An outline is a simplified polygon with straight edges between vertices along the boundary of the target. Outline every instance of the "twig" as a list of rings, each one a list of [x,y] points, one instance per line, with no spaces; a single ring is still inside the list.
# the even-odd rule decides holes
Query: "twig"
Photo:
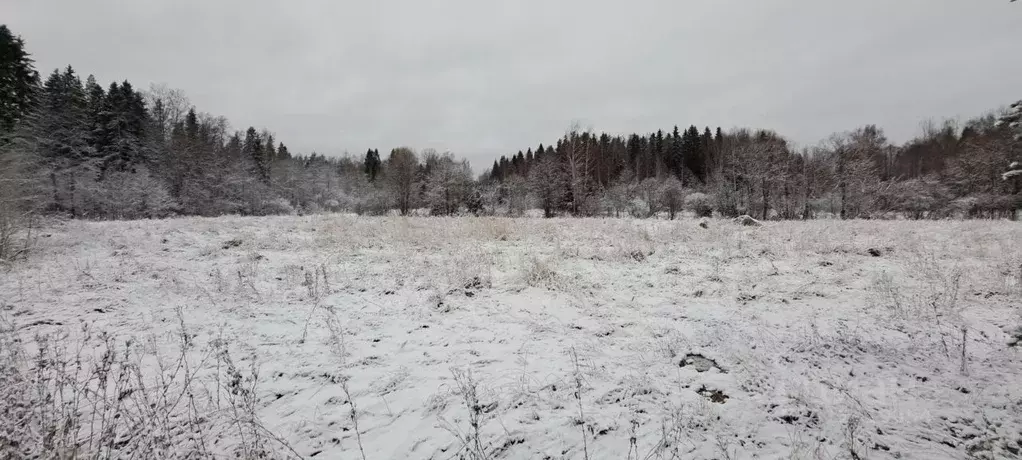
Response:
[[[470,369],[466,370],[461,370],[455,368],[451,370],[455,381],[461,393],[464,402],[469,412],[469,422],[471,430],[466,439],[462,439],[463,443],[473,459],[478,460],[487,460],[488,456],[482,445],[481,434],[483,422],[482,407],[478,397],[478,384],[473,377]]]
[[[341,369],[346,368],[347,356],[346,344],[344,338],[344,331],[337,323],[336,315],[333,308],[329,307],[327,309],[328,314],[327,325],[329,331],[331,335],[331,346],[336,357],[340,360]],[[348,383],[349,377],[343,374],[340,379],[341,386],[347,399],[350,410],[350,416],[352,420],[360,453],[363,460],[366,460],[366,456],[362,442],[360,430],[358,423],[358,409],[350,391]]]
[[[362,459],[366,460],[366,456],[361,439],[361,431],[358,422],[358,412],[356,404],[352,396],[347,382],[348,380],[348,376],[342,376],[341,381],[341,386],[349,403],[350,411],[350,416],[352,420],[355,431],[357,443],[359,448]]]
[[[968,376],[967,361],[967,332],[968,330],[966,326],[962,326],[961,330],[962,332],[961,359],[961,366],[960,371],[963,376]]]
[[[579,415],[579,423],[582,437],[584,453],[584,459],[589,460],[589,455],[588,451],[587,438],[585,430],[585,419],[582,400],[583,382],[583,378],[576,349],[573,346],[569,351],[572,361],[574,373],[575,389],[574,396],[577,402]]]

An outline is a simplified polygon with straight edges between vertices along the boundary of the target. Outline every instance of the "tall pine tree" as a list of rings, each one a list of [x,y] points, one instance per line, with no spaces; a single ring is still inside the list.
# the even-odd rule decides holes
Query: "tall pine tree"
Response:
[[[277,152],[274,143],[274,138],[272,134],[266,133],[265,136],[264,146],[265,150],[264,154],[267,165],[271,164],[277,160]]]
[[[672,133],[669,136],[667,159],[668,166],[673,175],[679,178],[683,178],[683,161],[684,159],[682,145],[682,138],[678,126],[674,126]]]
[[[94,135],[96,150],[102,160],[100,165],[101,177],[108,171],[133,171],[136,166],[149,160],[145,144],[145,131],[148,124],[148,115],[142,95],[136,92],[129,82],[125,81],[121,84],[112,83],[108,90],[98,117],[98,126]]]
[[[369,149],[366,154],[363,164],[363,171],[369,182],[375,182],[381,169],[382,163],[377,150]]]
[[[106,94],[102,86],[98,84],[94,76],[90,74],[87,78],[85,86],[85,92],[87,100],[87,115],[90,121],[89,133],[91,142],[94,148],[96,147],[97,139],[101,132],[101,115],[103,111],[105,102]]]
[[[29,138],[30,144],[35,146],[44,167],[48,171],[51,200],[48,207],[59,212],[70,212],[72,216],[77,215],[75,193],[75,189],[77,168],[85,163],[94,154],[89,142],[89,130],[90,122],[87,115],[87,100],[80,80],[72,68],[68,66],[63,73],[56,70],[48,77],[43,87],[39,110],[32,116]]]
[[[24,42],[19,36],[15,36],[5,25],[0,25],[0,145],[13,130],[17,122],[29,114],[37,100],[40,80],[39,75],[34,68],[34,62],[24,48]]]
[[[684,132],[681,145],[684,170],[692,173],[695,178],[701,182],[705,182],[705,163],[702,152],[701,141],[699,130],[693,125]]]
[[[266,161],[263,140],[254,127],[249,127],[246,132],[243,149],[243,155],[250,163],[250,171],[252,175],[264,182],[268,182],[268,174],[269,170]]]

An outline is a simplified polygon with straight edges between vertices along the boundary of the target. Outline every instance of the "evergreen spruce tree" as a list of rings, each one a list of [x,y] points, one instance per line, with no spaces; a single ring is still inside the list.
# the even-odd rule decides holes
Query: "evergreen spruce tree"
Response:
[[[258,141],[258,134],[254,127],[250,127],[246,130],[242,146],[242,156],[250,161],[254,159],[255,155],[256,145]]]
[[[98,84],[94,76],[90,74],[87,78],[85,86],[85,93],[87,100],[87,115],[89,119],[89,131],[90,143],[95,150],[97,147],[98,138],[101,134],[102,119],[101,115],[103,111],[106,94],[102,86]]]
[[[373,182],[377,179],[382,163],[377,150],[369,149],[366,154],[363,164],[363,170],[367,177],[369,182]]]
[[[669,168],[675,177],[682,178],[683,162],[682,138],[678,126],[674,126],[672,133],[669,136],[668,151],[667,155]]]
[[[154,154],[154,161],[162,163],[167,155],[167,147],[168,135],[167,131],[168,115],[162,100],[157,98],[154,102],[151,111],[149,119],[149,124],[146,129],[146,139],[149,150]],[[90,116],[94,123],[98,118],[98,112],[97,116]],[[92,100],[90,94],[90,112],[92,105]],[[93,127],[95,131],[95,124]]]
[[[702,179],[704,183],[708,182],[712,167],[715,163],[716,159],[716,150],[713,136],[709,127],[705,127],[704,131],[700,140],[702,159]]]
[[[19,36],[15,36],[5,25],[0,25],[0,146],[14,129],[17,122],[29,114],[38,98],[40,78],[29,53],[25,51],[24,42]]]
[[[502,156],[499,161],[499,168],[501,172],[501,178],[505,178],[511,174],[511,167],[510,163],[506,157]]]
[[[186,137],[190,142],[199,142],[199,127],[198,118],[194,108],[192,108],[186,113],[184,129]]]
[[[651,148],[652,158],[654,162],[656,173],[658,176],[667,171],[664,171],[666,165],[665,154],[664,136],[662,130],[658,130],[656,133],[651,135]]]
[[[616,170],[615,160],[611,146],[611,139],[609,135],[605,133],[600,134],[596,152],[596,174],[599,185],[603,187],[608,187],[617,171]]]
[[[226,156],[234,161],[239,162],[243,161],[245,149],[244,146],[245,145],[241,137],[241,133],[236,131],[232,135],[229,139],[224,149]]]
[[[265,161],[263,140],[254,127],[249,127],[246,132],[243,147],[243,155],[250,164],[250,172],[252,176],[257,178],[264,182],[268,182],[268,169]]]
[[[167,111],[162,99],[156,99],[151,110],[150,117],[150,125],[147,129],[147,137],[152,141],[166,142],[168,133],[167,128],[169,117]],[[101,103],[98,105],[101,107]]]
[[[493,166],[491,168],[490,175],[490,179],[497,181],[502,181],[503,178],[500,173],[500,166],[498,160],[494,160]]]
[[[100,178],[108,171],[133,171],[135,166],[149,160],[144,144],[146,127],[148,123],[148,115],[142,95],[136,92],[129,82],[125,81],[121,84],[112,83],[108,89],[98,116],[98,122],[92,136],[97,153],[101,157],[100,170]]]
[[[265,137],[264,148],[265,148],[264,157],[265,157],[264,161],[268,166],[277,160],[277,152],[275,148],[274,139],[272,134],[267,133]]]
[[[641,137],[637,134],[631,134],[627,143],[627,149],[630,168],[638,174],[642,171],[642,151],[643,147]],[[639,176],[640,179],[645,177]]]
[[[522,151],[518,151],[518,153],[512,157],[511,162],[512,173],[519,175],[524,175],[524,155]]]
[[[684,169],[691,172],[699,181],[705,181],[705,168],[701,145],[701,140],[698,128],[693,125],[682,134],[682,152]]]
[[[30,144],[35,146],[44,167],[48,170],[51,199],[48,207],[57,211],[70,213],[76,216],[75,196],[76,169],[92,156],[93,150],[89,142],[89,120],[87,116],[87,102],[81,82],[72,68],[68,66],[63,73],[56,70],[48,77],[43,87],[39,110],[33,116],[28,136]]]

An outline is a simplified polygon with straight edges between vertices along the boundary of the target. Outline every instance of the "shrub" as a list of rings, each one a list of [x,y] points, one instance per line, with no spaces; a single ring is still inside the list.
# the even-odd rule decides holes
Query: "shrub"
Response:
[[[354,210],[357,214],[362,215],[379,216],[386,215],[389,211],[391,207],[389,197],[384,192],[373,192],[360,197],[356,202],[354,206]]]
[[[161,181],[152,177],[144,167],[135,172],[109,172],[100,180],[83,168],[83,174],[74,179],[74,187],[69,191],[73,214],[90,218],[118,219],[161,218],[176,213],[178,206],[172,198],[169,192]]]
[[[713,201],[711,197],[703,193],[694,193],[685,197],[685,208],[693,212],[698,217],[711,217],[713,212]]]
[[[20,150],[15,150],[13,145],[0,147],[0,262],[10,261],[23,254],[29,247],[31,240],[31,230],[35,212],[39,207],[39,178],[30,167],[32,160]]]
[[[683,207],[685,192],[680,181],[676,178],[672,176],[664,181],[661,187],[659,200],[668,212],[669,217],[672,221]]]
[[[256,210],[256,214],[265,215],[294,214],[295,210],[291,205],[288,200],[279,197],[271,199],[262,202],[261,206]]]

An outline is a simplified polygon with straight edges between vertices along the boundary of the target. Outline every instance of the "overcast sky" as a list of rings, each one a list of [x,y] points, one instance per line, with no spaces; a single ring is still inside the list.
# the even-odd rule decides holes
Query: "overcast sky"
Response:
[[[646,132],[677,125],[772,128],[800,144],[814,143],[830,134],[871,122],[883,126],[892,139],[900,142],[915,134],[924,118],[969,117],[1022,98],[1022,5],[1004,0],[503,0],[313,0],[3,0],[0,18],[25,39],[41,73],[70,64],[82,74],[94,73],[102,83],[127,79],[142,89],[157,81],[184,90],[199,110],[229,117],[234,127],[267,127],[294,151],[361,154],[372,146],[385,155],[393,146],[431,147],[469,158],[477,172],[489,166],[495,156],[555,140],[574,121],[608,133]]]

